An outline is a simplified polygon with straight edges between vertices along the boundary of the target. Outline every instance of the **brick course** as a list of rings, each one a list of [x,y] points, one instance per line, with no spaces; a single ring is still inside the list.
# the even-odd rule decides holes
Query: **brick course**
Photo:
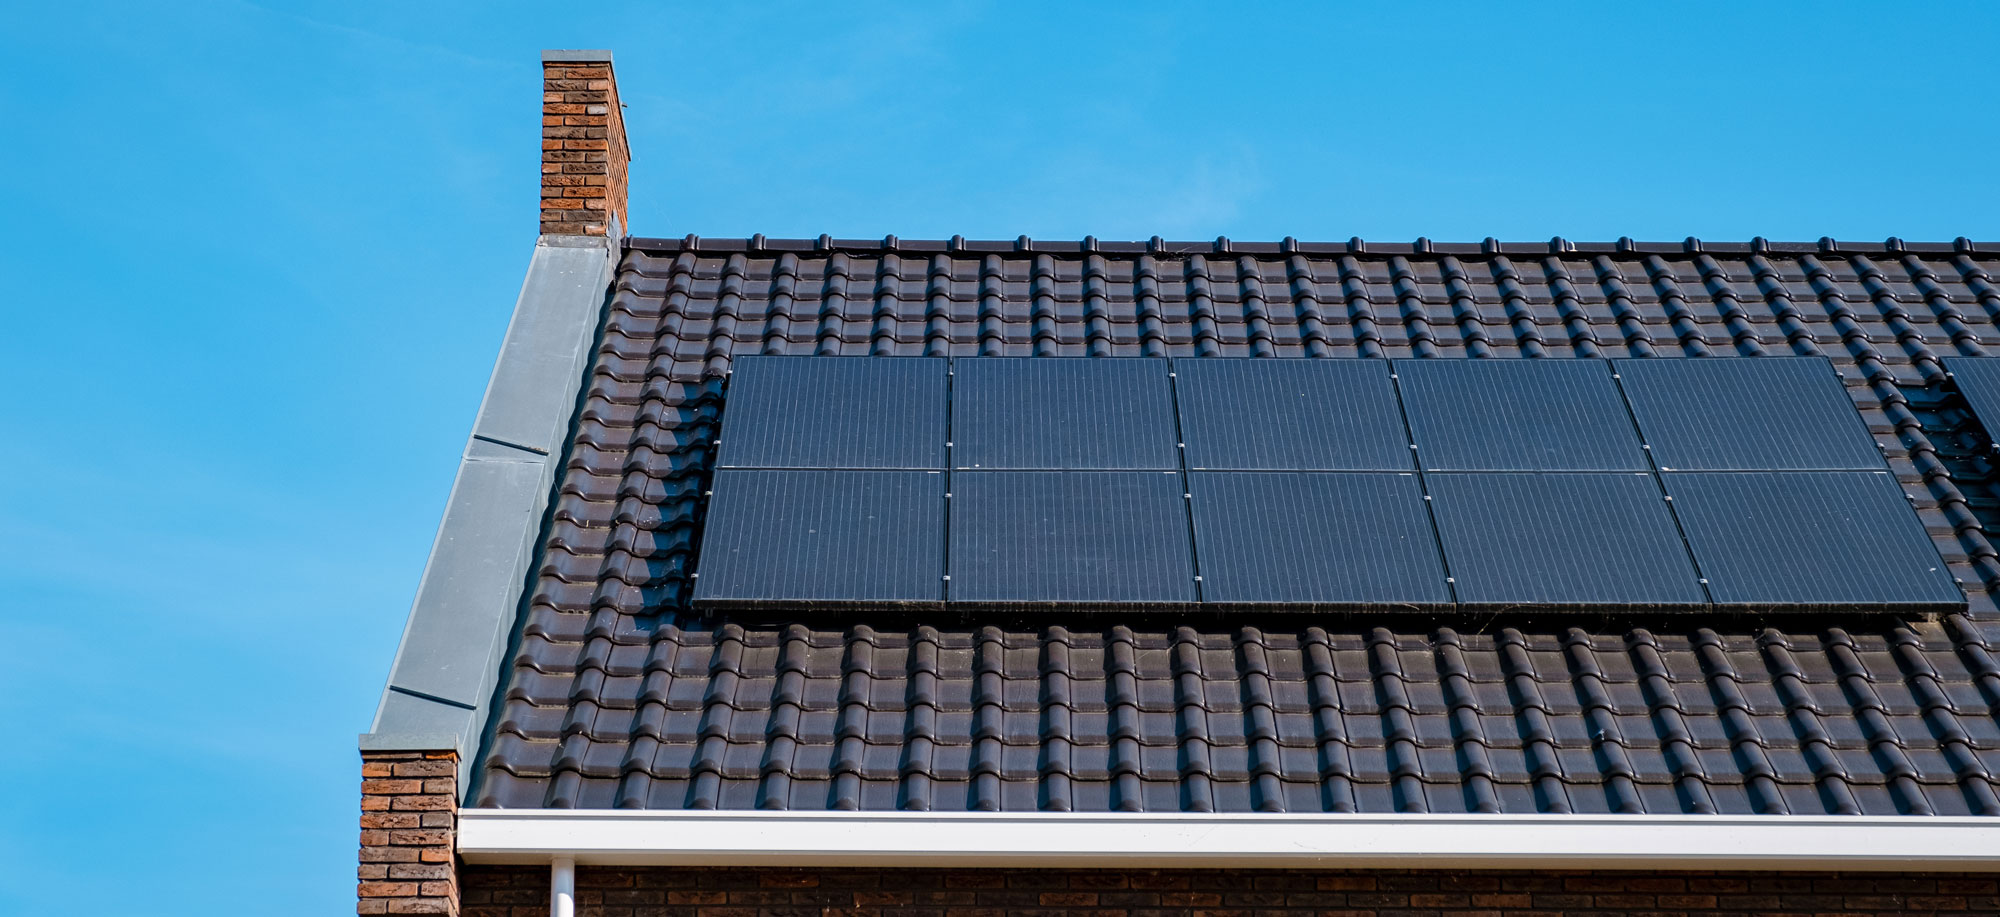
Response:
[[[628,149],[611,61],[596,62],[544,62],[540,231],[545,234],[608,235],[612,225],[626,226]]]
[[[357,914],[459,914],[459,883],[454,853],[457,806],[457,754],[448,752],[363,752],[357,886]]]
[[[1610,915],[1815,915],[1902,914],[1947,915],[2000,913],[2000,877],[1973,874],[1414,871],[794,869],[702,867],[607,868],[583,866],[577,872],[577,914],[592,917],[1196,917],[1606,917]],[[548,868],[467,865],[461,868],[463,917],[542,917],[548,913]]]

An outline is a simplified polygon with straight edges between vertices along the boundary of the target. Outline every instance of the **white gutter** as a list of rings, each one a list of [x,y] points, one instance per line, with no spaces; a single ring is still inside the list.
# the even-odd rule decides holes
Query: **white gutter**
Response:
[[[589,865],[981,866],[1035,867],[1610,868],[1757,870],[1944,870],[2000,872],[2000,817],[1844,816],[1285,814],[676,811],[461,809],[457,841],[459,854],[471,863],[548,863],[560,857]]]

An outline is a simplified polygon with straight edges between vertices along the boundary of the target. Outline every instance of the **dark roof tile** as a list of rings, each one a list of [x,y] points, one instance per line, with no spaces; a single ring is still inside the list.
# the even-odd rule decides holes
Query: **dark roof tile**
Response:
[[[474,791],[476,804],[516,807],[1682,812],[1999,814],[2000,618],[1993,597],[2000,561],[1980,518],[1987,484],[1954,479],[1942,455],[1961,448],[1934,408],[1944,355],[1984,355],[2000,312],[2000,245],[1986,243],[1728,242],[1330,243],[687,239],[631,239],[605,311],[602,333]],[[1617,623],[1520,617],[1422,622],[1330,616],[1172,622],[1119,612],[1084,612],[1051,622],[894,618],[835,620],[702,619],[685,610],[723,384],[735,354],[971,356],[1582,357],[1828,355],[1954,574],[1968,587],[1970,609],[1937,622],[1713,616]]]

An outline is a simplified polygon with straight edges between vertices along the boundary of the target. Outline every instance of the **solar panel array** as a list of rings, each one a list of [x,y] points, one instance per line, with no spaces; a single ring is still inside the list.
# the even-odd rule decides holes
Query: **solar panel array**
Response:
[[[1381,360],[744,357],[735,361],[697,573],[697,607],[1197,607],[1296,610],[1705,609],[1709,608],[1947,610],[1965,603],[1829,363],[1822,358],[1586,360]],[[1990,401],[2000,410],[2000,371]]]

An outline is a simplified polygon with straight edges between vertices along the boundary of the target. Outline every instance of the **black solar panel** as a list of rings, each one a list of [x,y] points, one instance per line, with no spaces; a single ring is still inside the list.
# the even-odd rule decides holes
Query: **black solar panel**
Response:
[[[1188,468],[1210,469],[1335,470],[1405,470],[1413,468],[1408,439],[1387,361],[1358,359],[1209,359],[1175,360],[1175,387]]]
[[[1626,407],[1605,361],[1580,359],[1407,359],[1395,361],[1398,383],[1423,468],[1427,470],[1505,471],[1589,471],[1644,470],[1649,468]]]
[[[1177,472],[964,472],[954,473],[949,528],[950,600],[955,603],[1029,604],[1040,605],[1081,602],[1183,606],[1197,600],[1184,495]]]
[[[1070,359],[984,358],[955,361],[952,395],[953,465],[961,469],[1176,469],[1179,465],[1168,361],[1155,359]]]
[[[1944,610],[1964,607],[1965,599],[1948,574],[1936,548],[1906,500],[1894,476],[1886,472],[1793,472],[1789,473],[1671,473],[1663,475],[1675,509],[1717,604],[1777,608],[1892,608]]]
[[[1990,438],[2000,434],[2000,358],[1981,358],[1953,357],[1945,359],[1944,363],[1961,395]]]
[[[698,565],[694,601],[697,606],[806,606],[850,603],[939,605],[944,596],[945,473],[914,471],[788,471],[725,469],[716,472]]]
[[[1467,608],[1495,608],[1522,605],[1577,606],[1641,606],[1697,610],[1707,600],[1654,476],[1649,473],[1441,473],[1426,475],[1440,536],[1459,603]]]
[[[1737,470],[1882,469],[1885,461],[1830,362],[1820,356],[1743,359],[1675,358],[1613,361],[1651,454],[1662,470]]]
[[[1301,606],[1442,607],[1452,601],[1419,478],[1412,473],[1292,472],[1195,472],[1188,476],[1204,602],[1230,604],[1276,603]]]
[[[881,358],[864,360],[817,357],[746,356],[735,359],[727,394],[719,463],[722,467],[944,469],[947,437],[947,360],[927,358]]]

